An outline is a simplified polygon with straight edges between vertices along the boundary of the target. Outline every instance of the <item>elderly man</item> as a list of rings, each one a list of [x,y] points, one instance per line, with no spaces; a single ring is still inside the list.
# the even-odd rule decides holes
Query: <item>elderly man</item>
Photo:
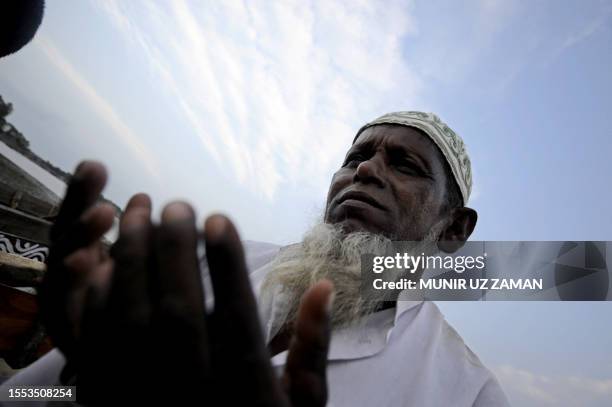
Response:
[[[401,296],[382,302],[364,296],[360,289],[360,254],[384,252],[394,240],[444,245],[451,251],[463,245],[475,228],[477,213],[466,206],[471,188],[471,165],[462,140],[435,115],[419,112],[398,112],[382,116],[360,128],[340,169],[333,175],[323,221],[306,233],[302,243],[284,247],[246,241],[244,264],[237,236],[229,221],[219,216],[208,219],[203,232],[206,243],[205,287],[212,285],[214,298],[197,284],[196,237],[192,210],[184,203],[174,203],[164,209],[161,226],[151,226],[149,198],[141,194],[132,198],[123,216],[119,241],[107,257],[95,242],[108,227],[112,211],[103,207],[90,207],[104,185],[104,171],[89,164],[89,176],[81,168],[68,192],[54,234],[48,276],[41,295],[49,331],[63,354],[55,350],[3,385],[76,383],[88,403],[117,399],[99,389],[105,384],[121,386],[127,380],[142,392],[148,383],[183,390],[196,397],[205,392],[244,404],[295,405],[374,406],[507,406],[506,398],[492,373],[484,367],[431,302],[404,301]],[[259,319],[248,310],[256,307],[239,269],[248,269],[258,300]],[[147,373],[151,359],[174,372]],[[270,373],[270,363],[283,377],[279,383]],[[261,350],[265,342],[271,357],[270,362]],[[114,374],[122,379],[107,380]],[[182,382],[192,390],[180,388]],[[263,342],[259,336],[263,325]]]

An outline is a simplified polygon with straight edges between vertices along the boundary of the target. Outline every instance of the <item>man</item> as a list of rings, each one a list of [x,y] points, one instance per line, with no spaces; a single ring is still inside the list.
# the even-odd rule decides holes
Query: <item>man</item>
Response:
[[[468,239],[476,224],[477,213],[466,206],[471,188],[471,166],[462,140],[435,115],[420,112],[396,112],[381,117],[360,128],[340,169],[333,175],[323,221],[307,233],[302,243],[283,248],[257,243],[245,243],[246,258],[251,280],[259,297],[259,312],[273,367],[285,369],[282,384],[293,405],[319,405],[327,399],[330,406],[507,406],[506,398],[493,375],[478,360],[431,302],[402,301],[402,297],[377,301],[360,293],[360,254],[384,252],[393,240],[420,242],[429,246],[437,244],[449,252],[457,249]],[[62,357],[55,351],[16,377],[11,383],[57,383],[61,372],[69,383],[73,376],[89,394],[95,394],[97,384],[104,382],[110,371],[103,368],[121,349],[121,342],[91,340],[92,336],[110,338],[98,326],[116,327],[122,313],[112,310],[113,298],[120,296],[122,310],[141,309],[137,299],[145,295],[133,290],[121,296],[122,290],[101,288],[93,299],[84,300],[84,295],[72,295],[69,304],[87,304],[84,309],[101,309],[113,318],[98,318],[77,305],[69,313],[49,300],[51,293],[84,291],[76,283],[47,283],[42,296],[47,311],[48,328],[69,362],[62,372]],[[114,287],[143,287],[141,277],[128,279],[132,270],[144,269],[121,259],[134,258],[134,246],[169,234],[164,231],[164,218],[191,218],[192,210],[183,203],[164,209],[160,231],[131,236],[132,244],[121,238],[109,264],[95,247],[75,259],[73,247],[55,250],[64,266],[49,266],[54,270],[68,265],[66,273],[88,268],[87,263],[108,264],[89,274],[89,286],[105,287],[114,266]],[[231,243],[224,250],[219,229],[231,237],[236,233],[222,220],[214,218],[205,225],[206,257],[215,294],[207,309],[225,301],[227,292],[219,291],[220,258],[233,269]],[[242,383],[256,381],[258,371],[265,380],[248,388],[254,394],[277,393],[263,361],[249,366],[242,382],[231,381],[236,369],[229,373],[219,361],[211,377],[226,377],[214,383],[228,390],[223,394],[231,396],[232,383],[238,393]],[[193,264],[195,249],[163,254],[179,246],[175,241],[169,247],[153,243],[151,252],[157,264],[178,264],[179,275],[183,261]],[[130,203],[122,220],[124,235],[128,235],[127,223],[146,225],[151,207],[145,196],[136,196]],[[83,215],[80,230],[88,229],[90,242],[109,227],[108,218],[113,214],[96,207]],[[173,356],[199,355],[197,342],[186,338],[206,338],[198,329],[190,329],[180,336],[188,353],[170,351]],[[211,342],[230,342],[235,349],[240,349],[232,323],[218,329],[207,322],[214,332]],[[164,290],[168,283],[178,293],[201,299],[184,281],[178,283],[167,275],[156,290]],[[332,328],[329,347],[323,308],[332,303],[329,318]],[[190,319],[180,306],[168,320]],[[190,367],[197,373],[206,362],[195,358]],[[110,348],[114,352],[102,352],[105,357],[95,357],[96,350]],[[253,319],[237,319],[235,325],[248,325]],[[130,354],[126,354],[128,365],[135,369],[146,360],[129,364]],[[131,247],[130,256],[121,256],[121,247]],[[102,366],[103,375],[91,373],[93,366]],[[129,325],[131,330],[141,314],[135,313]],[[201,383],[208,384],[211,376],[203,373]],[[335,297],[330,303],[331,284],[327,280],[333,284]],[[146,326],[145,332],[165,335]],[[256,342],[256,333],[245,331]],[[244,367],[235,357],[231,363]],[[99,194],[100,186],[88,194]],[[129,351],[140,353],[135,345]],[[232,358],[225,345],[225,356]],[[271,401],[264,405],[282,405]]]

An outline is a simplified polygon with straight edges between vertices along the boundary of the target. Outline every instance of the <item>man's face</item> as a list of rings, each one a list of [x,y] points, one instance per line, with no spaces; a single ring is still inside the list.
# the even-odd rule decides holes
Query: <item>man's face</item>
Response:
[[[431,140],[417,129],[398,125],[376,125],[363,131],[348,152],[341,168],[334,174],[328,194],[325,215],[325,223],[338,224],[347,232],[366,231],[382,234],[390,238],[400,240],[421,240],[433,225],[441,219],[441,211],[445,202],[446,192],[446,176],[442,160],[442,154]]]

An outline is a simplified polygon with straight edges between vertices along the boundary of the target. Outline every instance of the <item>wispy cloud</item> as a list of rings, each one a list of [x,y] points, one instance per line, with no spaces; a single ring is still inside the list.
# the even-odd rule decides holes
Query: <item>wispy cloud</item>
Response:
[[[612,6],[609,6],[600,14],[596,17],[590,21],[578,31],[570,33],[562,44],[561,47],[561,51],[568,48],[573,46],[587,39],[605,24],[612,14]]]
[[[612,16],[612,5],[608,4],[606,6],[602,7],[597,14],[584,24],[578,28],[569,32],[564,38],[562,42],[557,45],[546,59],[545,64],[547,65],[553,62],[563,53],[569,49],[587,40],[607,23]]]
[[[331,170],[338,166],[355,130],[366,120],[382,113],[389,100],[402,100],[398,108],[417,108],[421,86],[419,79],[402,58],[401,40],[415,28],[408,9],[401,1],[383,3],[330,1],[322,2],[222,2],[209,3],[174,1],[165,3],[102,1],[97,3],[115,25],[147,59],[162,84],[175,95],[178,107],[204,147],[219,166],[230,169],[238,182],[270,200],[284,183],[315,185],[326,185]]]
[[[134,154],[145,167],[151,176],[155,177],[159,177],[159,166],[154,157],[149,149],[143,142],[125,122],[109,102],[98,93],[93,85],[79,72],[53,43],[46,38],[38,36],[35,41],[49,60],[66,78],[71,83],[79,90],[90,106],[98,115],[113,131],[118,145],[124,145]]]
[[[545,406],[568,407],[572,406],[592,407],[609,406],[612,402],[612,379],[599,379],[575,376],[551,376],[536,374],[526,370],[504,365],[495,369],[495,373],[514,404],[526,407],[533,406]]]

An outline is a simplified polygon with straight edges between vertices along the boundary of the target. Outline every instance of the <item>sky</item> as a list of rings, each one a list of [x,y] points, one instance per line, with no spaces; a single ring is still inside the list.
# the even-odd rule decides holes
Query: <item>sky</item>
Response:
[[[181,198],[193,203],[200,217],[219,211],[231,215],[244,238],[284,244],[298,241],[305,230],[321,218],[330,177],[339,166],[358,127],[388,111],[419,110],[435,112],[464,138],[473,164],[474,184],[469,205],[480,213],[473,240],[611,240],[610,184],[612,143],[612,3],[608,1],[366,1],[288,1],[166,2],[105,0],[70,2],[48,1],[44,21],[34,41],[16,54],[0,60],[0,95],[15,106],[9,121],[27,136],[35,153],[68,171],[84,158],[102,160],[111,172],[105,195],[122,207],[133,193],[145,191],[151,194],[157,211],[171,200]],[[515,406],[609,406],[612,398],[612,307],[606,303],[492,303],[438,304],[469,345],[497,375]]]

